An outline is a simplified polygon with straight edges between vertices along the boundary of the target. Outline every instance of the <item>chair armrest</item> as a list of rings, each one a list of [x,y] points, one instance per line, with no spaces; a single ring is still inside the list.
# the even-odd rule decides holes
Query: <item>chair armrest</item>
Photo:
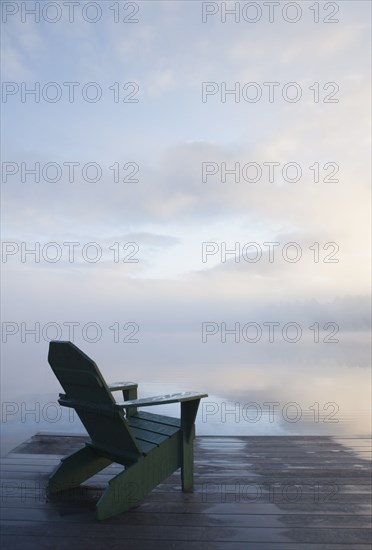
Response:
[[[179,392],[181,393],[170,394],[148,398],[145,398],[125,401],[116,405],[120,409],[132,407],[137,407],[157,405],[189,401],[198,400],[205,397],[208,397],[208,394],[206,394],[195,392]]]
[[[139,384],[127,381],[126,381],[124,382],[115,382],[111,384],[108,385],[109,389],[111,392],[116,391],[128,390],[137,388]]]
[[[127,382],[119,382],[113,383],[109,385],[109,389],[113,392],[118,391],[122,391],[123,397],[124,402],[131,400],[137,400],[137,392],[138,384],[136,383],[125,381]],[[127,416],[132,416],[137,413],[137,408],[133,407],[127,410]]]

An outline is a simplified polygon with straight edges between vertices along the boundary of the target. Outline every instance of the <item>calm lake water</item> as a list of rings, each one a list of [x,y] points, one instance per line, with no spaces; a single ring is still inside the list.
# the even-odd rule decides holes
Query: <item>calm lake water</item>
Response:
[[[175,368],[168,358],[163,357],[165,366],[160,366],[154,362],[151,366],[134,362],[133,351],[130,360],[125,360],[130,366],[123,367],[115,354],[103,349],[81,345],[82,349],[96,361],[108,383],[120,380],[132,380],[139,383],[139,398],[191,390],[206,392],[210,395],[201,402],[197,419],[197,435],[357,435],[362,436],[371,434],[371,372],[369,366],[331,361],[327,364],[307,364],[304,357],[287,357],[287,364],[269,362],[240,364],[235,356],[229,364],[223,355],[213,364],[205,359],[198,364],[181,364]],[[28,348],[30,360],[27,361],[26,346],[6,350],[4,354],[6,362],[2,374],[2,455],[37,432],[84,433],[84,429],[74,411],[60,407],[57,401],[61,389],[47,362],[46,356],[48,346],[45,344]],[[173,404],[160,407],[151,407],[151,411],[177,416],[179,412],[179,404]],[[116,396],[120,401],[121,395],[119,391]],[[102,359],[106,351],[108,359]]]

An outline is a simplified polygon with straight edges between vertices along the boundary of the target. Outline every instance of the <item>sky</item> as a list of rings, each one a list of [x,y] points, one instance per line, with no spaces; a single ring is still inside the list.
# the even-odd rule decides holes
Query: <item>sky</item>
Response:
[[[47,363],[48,340],[55,338],[72,341],[97,362],[107,379],[134,379],[142,385],[142,395],[189,389],[206,392],[218,412],[199,422],[202,433],[232,433],[254,429],[258,433],[285,433],[290,429],[314,433],[326,429],[350,433],[370,432],[370,147],[370,3],[365,1],[313,2],[244,2],[156,1],[128,2],[2,2],[2,389],[6,412],[3,422],[21,421],[21,403],[50,402],[60,389]],[[327,403],[338,404],[338,426],[284,421],[226,425],[219,415],[223,403],[244,403],[257,402],[299,403],[308,416],[316,402],[325,412]]]

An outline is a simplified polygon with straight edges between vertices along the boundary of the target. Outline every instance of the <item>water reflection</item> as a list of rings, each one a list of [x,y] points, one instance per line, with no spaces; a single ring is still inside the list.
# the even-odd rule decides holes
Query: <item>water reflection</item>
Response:
[[[284,367],[269,365],[216,367],[211,374],[211,368],[199,365],[177,371],[166,368],[159,370],[159,381],[144,381],[154,378],[154,373],[145,368],[136,368],[136,378],[139,383],[139,398],[188,390],[207,391],[210,396],[202,400],[197,417],[197,434],[229,436],[236,435],[367,435],[371,433],[370,396],[370,373],[368,369],[343,366],[303,368],[296,370],[292,367]],[[2,454],[36,432],[59,432],[81,433],[85,431],[73,410],[60,407],[57,402],[59,387],[58,382],[49,375],[48,364],[43,364],[46,374],[43,389],[51,388],[50,392],[32,392],[33,386],[38,385],[38,379],[32,379],[28,385],[29,392],[5,394],[2,403]],[[176,416],[180,413],[178,403],[163,406],[151,407],[151,411]],[[107,381],[112,381],[118,378],[117,368],[100,367]]]

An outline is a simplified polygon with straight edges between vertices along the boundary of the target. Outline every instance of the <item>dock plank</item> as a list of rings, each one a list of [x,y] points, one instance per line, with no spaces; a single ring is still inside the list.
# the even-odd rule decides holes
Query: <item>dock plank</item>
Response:
[[[311,436],[229,437],[198,437],[195,441],[195,489],[193,493],[181,493],[180,471],[173,474],[146,497],[137,508],[98,523],[95,516],[95,504],[110,479],[122,469],[121,465],[113,464],[76,489],[52,496],[47,493],[48,477],[63,456],[81,447],[88,440],[85,436],[37,434],[19,446],[1,460],[1,548],[16,550],[83,548],[98,549],[127,547],[136,550],[146,550],[155,540],[161,549],[197,550],[366,550],[371,548],[371,439]]]

